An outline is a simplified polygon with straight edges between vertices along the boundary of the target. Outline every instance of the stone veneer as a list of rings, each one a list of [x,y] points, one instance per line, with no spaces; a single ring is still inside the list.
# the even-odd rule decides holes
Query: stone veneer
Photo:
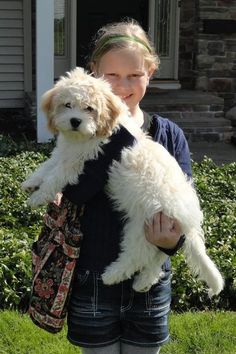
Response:
[[[236,0],[183,0],[181,8],[180,37],[180,52],[179,75],[181,84],[183,88],[191,88],[203,91],[212,92],[225,99],[225,111],[236,104]],[[230,33],[224,33],[224,26],[219,33],[208,33],[204,28],[204,20],[224,20],[235,21],[235,29]]]

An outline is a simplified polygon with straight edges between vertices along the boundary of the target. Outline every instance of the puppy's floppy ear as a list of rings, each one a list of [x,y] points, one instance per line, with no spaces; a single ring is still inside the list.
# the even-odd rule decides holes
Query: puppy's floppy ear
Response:
[[[54,112],[53,105],[53,97],[54,97],[56,92],[55,88],[52,88],[44,93],[41,100],[41,108],[42,110],[45,114],[47,118],[48,124],[48,128],[53,134],[57,133],[57,129],[55,127],[54,121],[54,117],[53,110]]]
[[[125,106],[121,99],[111,92],[110,91],[106,91],[102,93],[103,97],[102,107],[101,112],[99,112],[98,122],[97,135],[100,136],[110,136],[112,133],[112,131],[116,125],[118,116],[122,114],[123,113],[128,113],[128,111]]]

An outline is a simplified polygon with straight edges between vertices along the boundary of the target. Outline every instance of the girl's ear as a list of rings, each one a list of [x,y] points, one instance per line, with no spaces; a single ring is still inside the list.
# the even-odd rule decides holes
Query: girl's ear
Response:
[[[148,70],[148,79],[150,80],[152,76],[156,69],[156,66],[155,65],[151,65],[149,69]]]
[[[149,84],[149,82],[153,74],[156,69],[155,65],[152,65],[148,70],[147,77],[147,79],[146,86],[150,85]]]
[[[41,100],[41,108],[42,110],[45,114],[47,118],[48,124],[48,128],[53,134],[57,133],[57,130],[54,123],[54,117],[53,110],[54,112],[53,105],[53,97],[55,96],[56,92],[55,88],[52,88],[44,93]]]
[[[90,67],[91,72],[92,72],[94,77],[98,76],[97,75],[97,68],[94,62],[91,62]]]

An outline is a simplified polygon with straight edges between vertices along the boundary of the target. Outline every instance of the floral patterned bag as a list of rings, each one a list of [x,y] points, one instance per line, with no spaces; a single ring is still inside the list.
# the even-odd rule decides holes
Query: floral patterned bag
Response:
[[[52,333],[56,333],[61,330],[65,321],[73,277],[76,261],[79,256],[82,237],[80,226],[77,215],[78,212],[77,207],[70,202],[62,195],[58,193],[57,198],[54,202],[49,204],[47,212],[44,217],[44,222],[38,240],[33,244],[32,251],[32,264],[33,278],[31,295],[29,309],[29,313],[32,320],[36,325]]]

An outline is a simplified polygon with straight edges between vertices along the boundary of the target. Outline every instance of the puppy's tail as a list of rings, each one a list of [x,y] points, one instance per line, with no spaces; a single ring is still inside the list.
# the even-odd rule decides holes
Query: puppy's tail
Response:
[[[192,235],[188,234],[185,241],[183,249],[187,262],[194,275],[198,276],[199,279],[205,281],[209,287],[208,295],[211,297],[220,293],[224,286],[224,281],[219,271],[216,266],[210,258],[206,253],[206,250],[203,239],[195,230],[191,230]]]

